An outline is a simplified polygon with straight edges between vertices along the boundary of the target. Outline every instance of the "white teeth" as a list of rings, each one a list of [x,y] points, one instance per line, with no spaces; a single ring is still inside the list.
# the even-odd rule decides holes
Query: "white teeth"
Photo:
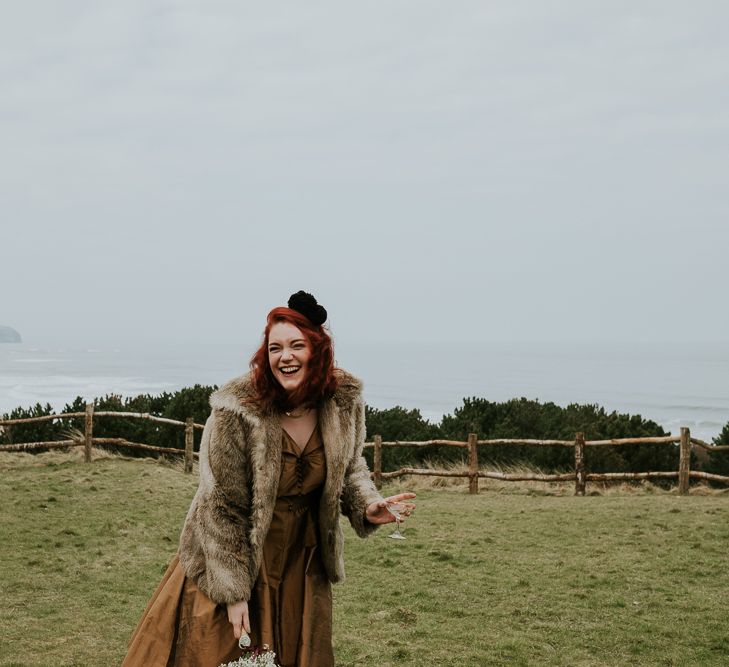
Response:
[[[295,372],[299,370],[300,367],[283,367],[279,370],[284,373],[286,374],[290,374]]]

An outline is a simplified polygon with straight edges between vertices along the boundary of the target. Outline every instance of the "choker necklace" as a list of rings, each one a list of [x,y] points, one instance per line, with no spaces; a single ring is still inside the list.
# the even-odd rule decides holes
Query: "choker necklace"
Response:
[[[294,410],[285,412],[286,416],[296,419],[296,418],[300,418],[307,414],[310,410],[310,408],[305,408],[301,414],[297,414],[297,415],[293,414]]]

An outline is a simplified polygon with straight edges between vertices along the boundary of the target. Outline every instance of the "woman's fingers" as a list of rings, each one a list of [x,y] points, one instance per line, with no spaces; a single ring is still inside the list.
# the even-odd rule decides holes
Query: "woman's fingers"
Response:
[[[386,507],[387,503],[393,504],[396,503],[400,503],[404,506],[404,510],[401,514],[409,515],[416,507],[415,503],[403,502],[416,497],[416,494],[411,492],[405,492],[403,493],[394,495],[386,498],[384,502],[377,503],[381,509],[382,508]]]
[[[389,497],[387,500],[391,502],[398,502],[416,497],[416,494],[411,492],[407,492],[399,494]]]
[[[385,498],[381,501],[377,501],[368,507],[366,511],[366,518],[372,523],[379,524],[388,523],[396,521],[395,516],[387,510],[388,504],[401,503],[404,509],[400,513],[402,523],[406,517],[410,516],[416,507],[415,503],[404,502],[416,497],[416,494],[411,492],[405,492]]]
[[[237,639],[241,638],[242,630],[245,629],[246,633],[250,633],[250,626],[248,606],[247,601],[242,601],[235,604],[229,604],[227,607],[229,621],[232,625],[235,638]]]
[[[245,629],[246,633],[250,634],[251,632],[250,626],[249,613],[248,609],[246,604],[246,607],[243,613],[243,625]]]

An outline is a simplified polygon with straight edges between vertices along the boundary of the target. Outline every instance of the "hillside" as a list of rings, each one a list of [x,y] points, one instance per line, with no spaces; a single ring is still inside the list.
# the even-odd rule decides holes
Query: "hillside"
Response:
[[[406,542],[388,540],[389,525],[367,540],[359,540],[346,524],[347,581],[334,587],[334,643],[338,667],[410,665],[726,665],[729,653],[725,592],[729,587],[729,570],[723,566],[729,538],[729,494],[681,497],[667,493],[612,495],[578,498],[540,495],[520,489],[469,496],[466,486],[418,491],[418,511],[405,527]],[[145,460],[100,459],[89,465],[49,455],[0,455],[0,561],[3,565],[2,641],[0,645],[0,666],[80,665],[98,667],[120,663],[131,632],[176,547],[178,534],[197,481],[175,467]],[[389,486],[387,494],[408,486]]]
[[[14,329],[12,327],[0,325],[0,343],[21,343],[22,339],[19,333]]]

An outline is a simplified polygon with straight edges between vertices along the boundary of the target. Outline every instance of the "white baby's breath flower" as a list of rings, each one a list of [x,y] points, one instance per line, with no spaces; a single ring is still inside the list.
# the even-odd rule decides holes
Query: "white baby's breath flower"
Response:
[[[226,665],[222,664],[218,667],[279,667],[275,661],[275,653],[269,650],[265,650],[262,652],[252,652],[247,655],[243,655],[240,659],[227,663]]]

